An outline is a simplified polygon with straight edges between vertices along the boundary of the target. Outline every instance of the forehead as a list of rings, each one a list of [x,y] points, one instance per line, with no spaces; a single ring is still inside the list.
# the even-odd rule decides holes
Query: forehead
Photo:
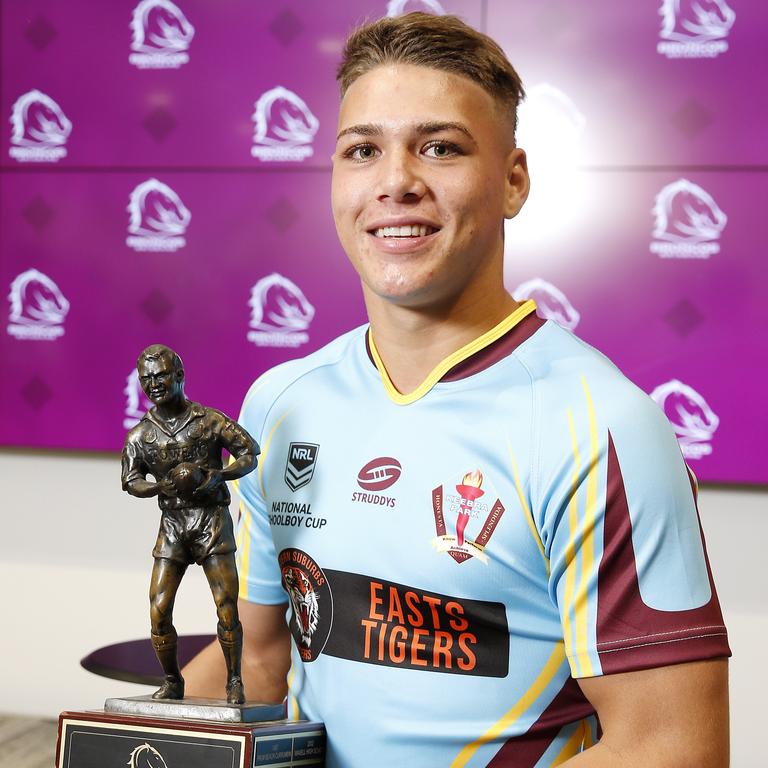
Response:
[[[165,357],[159,357],[161,358],[150,359],[148,360],[144,359],[139,362],[138,368],[140,375],[149,375],[159,373],[170,372],[173,368],[171,360]]]
[[[351,125],[374,123],[392,129],[429,121],[459,121],[465,124],[497,123],[502,119],[493,97],[478,84],[464,76],[428,67],[409,64],[385,64],[374,68],[354,81],[342,99],[339,114],[339,131]]]

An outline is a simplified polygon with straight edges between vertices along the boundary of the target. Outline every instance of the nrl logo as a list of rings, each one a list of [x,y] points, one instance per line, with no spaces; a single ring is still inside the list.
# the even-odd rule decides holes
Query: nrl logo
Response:
[[[498,498],[488,512],[488,505],[479,501],[486,492],[482,490],[483,476],[479,469],[465,474],[461,482],[455,486],[456,494],[445,497],[442,484],[432,491],[432,503],[437,537],[431,541],[433,546],[439,553],[447,552],[459,565],[474,556],[487,566],[488,559],[484,552],[505,510],[503,505]],[[471,520],[479,520],[486,516],[478,534],[474,540],[466,536],[467,529]],[[446,512],[455,515],[455,535],[449,534],[446,524]],[[449,509],[444,508],[447,500]]]
[[[126,397],[126,406],[124,414],[123,428],[127,430],[131,429],[139,423],[145,414],[153,405],[146,396],[141,387],[137,369],[133,368],[126,379],[126,385],[123,392]]]
[[[295,348],[309,341],[309,337],[307,331],[314,316],[315,310],[298,286],[290,280],[277,273],[273,273],[257,282],[252,288],[249,303],[251,310],[250,330],[247,335],[248,340],[260,346]]]
[[[320,445],[314,444],[294,442],[289,444],[288,455],[284,478],[287,485],[294,492],[309,484],[312,479],[316,464]]]
[[[129,760],[127,764],[129,768],[167,768],[167,764],[162,756],[157,750],[147,743],[146,743],[132,750]]]
[[[678,380],[674,379],[653,389],[651,397],[662,409],[672,425],[677,437],[683,456],[687,459],[697,459],[712,454],[711,440],[719,425],[719,417],[714,413],[705,400],[697,391]]]
[[[11,306],[7,330],[8,334],[18,339],[41,340],[51,341],[63,336],[65,332],[63,324],[70,307],[69,301],[64,297],[60,289],[51,278],[35,269],[30,269],[15,278],[11,284],[8,297]]]
[[[191,213],[178,196],[169,186],[155,179],[151,178],[137,186],[130,195],[128,208],[129,218],[127,246],[138,252],[173,252],[186,245],[185,232],[191,220]]]
[[[163,69],[178,68],[189,61],[188,50],[196,30],[178,7],[169,0],[143,0],[134,9],[130,26],[132,33],[131,53],[128,62],[141,69]]]
[[[662,258],[708,258],[721,250],[718,241],[727,222],[727,217],[710,194],[701,187],[685,179],[681,179],[663,188],[656,197],[653,209],[654,221],[653,240],[649,250]]]
[[[55,162],[67,156],[66,143],[72,131],[72,123],[64,114],[60,107],[52,98],[38,90],[32,90],[19,97],[13,105],[10,121],[12,127],[10,157],[20,162]]]
[[[657,52],[670,58],[713,58],[728,50],[727,36],[735,20],[735,13],[725,0],[663,0],[659,13],[662,17],[661,40],[657,45]]]
[[[568,330],[575,330],[580,320],[580,313],[576,310],[562,291],[552,284],[540,278],[535,278],[519,285],[512,294],[516,301],[535,300],[538,315],[544,319],[552,320]]]
[[[255,103],[255,110],[251,118],[255,124],[253,143],[251,151],[252,156],[264,162],[277,161],[301,161],[313,155],[312,142],[319,127],[319,122],[307,105],[297,94],[281,86],[277,86],[263,94]]]

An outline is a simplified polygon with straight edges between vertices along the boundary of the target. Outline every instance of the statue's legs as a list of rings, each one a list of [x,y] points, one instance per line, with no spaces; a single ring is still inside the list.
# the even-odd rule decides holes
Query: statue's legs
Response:
[[[241,675],[242,641],[243,634],[237,611],[238,581],[234,553],[207,556],[202,564],[211,589],[217,610],[218,618],[217,634],[225,659],[227,670],[227,679],[226,690],[228,704],[242,704],[246,700]]]
[[[155,558],[150,587],[150,610],[152,643],[165,676],[164,684],[152,695],[156,699],[182,699],[184,695],[184,682],[178,665],[177,652],[177,634],[172,622],[172,612],[177,591],[187,567],[185,563],[163,558]]]

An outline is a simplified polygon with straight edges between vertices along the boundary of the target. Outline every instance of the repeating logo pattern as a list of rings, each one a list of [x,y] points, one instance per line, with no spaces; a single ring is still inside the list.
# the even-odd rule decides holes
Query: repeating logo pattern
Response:
[[[64,335],[64,322],[70,307],[69,301],[65,298],[58,286],[50,277],[33,268],[18,275],[11,284],[8,298],[10,302],[9,324],[7,328],[8,334],[18,339],[52,341]]]
[[[728,43],[726,39],[735,20],[735,13],[725,0],[663,0],[659,13],[662,18],[662,23],[657,51],[669,58],[712,58],[728,51]]]
[[[664,258],[708,258],[720,251],[719,238],[727,222],[727,217],[710,194],[701,187],[682,178],[666,186],[656,196],[653,211],[654,218],[653,241],[650,246],[650,251]]]
[[[127,246],[138,252],[173,252],[186,245],[185,234],[191,220],[191,213],[181,200],[177,193],[167,185],[152,177],[138,186],[131,192],[128,208],[129,218]]]
[[[255,110],[251,118],[255,124],[253,144],[251,151],[252,156],[264,162],[285,161],[301,161],[313,155],[312,141],[319,128],[319,122],[307,105],[297,94],[281,86],[277,86],[263,94],[255,103]]]
[[[719,417],[714,413],[702,395],[692,388],[678,380],[673,379],[655,388],[651,394],[652,399],[661,407],[674,429],[684,457],[688,459],[697,459],[712,454],[711,440],[720,423]]]
[[[123,422],[123,428],[127,430],[131,429],[136,426],[153,404],[145,395],[141,386],[136,368],[134,367],[126,378],[126,385],[123,391],[126,397],[126,403]]]
[[[188,50],[195,33],[195,29],[178,6],[168,0],[143,0],[134,9],[130,26],[132,34],[131,51],[128,62],[141,69],[161,69],[178,68],[189,61]]]
[[[462,481],[455,486],[457,495],[445,496],[441,485],[432,491],[432,501],[437,537],[431,541],[434,547],[440,553],[446,552],[459,564],[473,557],[488,565],[488,559],[484,552],[505,510],[501,501],[497,498],[488,512],[488,505],[480,501],[486,492],[482,489],[483,475],[479,469],[464,475]],[[486,516],[479,534],[475,539],[467,538],[466,533],[471,519],[479,520],[482,516]],[[455,515],[455,535],[448,534],[446,524],[446,512]],[[446,511],[446,500],[449,506]]]
[[[250,330],[247,335],[248,340],[259,346],[274,347],[297,347],[308,342],[309,338],[307,331],[315,314],[315,310],[298,286],[290,280],[276,272],[256,282],[252,289],[249,304],[251,311]]]
[[[389,0],[386,12],[386,17],[393,17],[412,12],[419,11],[439,15],[446,14],[439,0]]]
[[[320,445],[315,444],[296,442],[292,442],[289,446],[284,478],[287,485],[294,492],[307,485],[311,482],[316,465]]]
[[[574,307],[563,292],[551,283],[541,278],[534,278],[519,285],[513,292],[513,297],[518,301],[535,300],[537,307],[537,314],[542,318],[552,320],[568,330],[575,330],[580,320],[580,314]]]
[[[51,97],[38,90],[32,90],[19,97],[13,105],[10,121],[12,127],[10,157],[20,162],[56,162],[67,156],[66,143],[72,131],[72,124],[60,107]]]

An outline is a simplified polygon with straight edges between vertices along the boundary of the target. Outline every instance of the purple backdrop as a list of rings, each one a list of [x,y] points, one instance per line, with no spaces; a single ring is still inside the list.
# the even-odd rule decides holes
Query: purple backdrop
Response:
[[[337,102],[334,71],[346,33],[360,20],[419,8],[457,13],[498,40],[523,77],[529,96],[521,111],[520,144],[528,149],[534,185],[527,209],[507,227],[506,284],[516,295],[537,297],[542,314],[554,318],[603,351],[662,406],[675,426],[683,451],[701,480],[743,483],[768,483],[764,438],[768,416],[759,392],[767,378],[768,272],[761,263],[768,236],[764,207],[768,194],[768,93],[755,76],[768,34],[768,4],[719,0],[664,2],[461,0],[323,2],[152,0],[100,3],[30,0],[0,3],[0,279],[7,293],[6,333],[1,334],[0,444],[114,451],[145,406],[131,371],[139,350],[159,340],[181,352],[188,370],[190,396],[236,415],[243,393],[258,374],[276,363],[317,348],[365,318],[357,280],[335,238],[328,194]],[[87,414],[86,427],[73,429],[73,415]]]

